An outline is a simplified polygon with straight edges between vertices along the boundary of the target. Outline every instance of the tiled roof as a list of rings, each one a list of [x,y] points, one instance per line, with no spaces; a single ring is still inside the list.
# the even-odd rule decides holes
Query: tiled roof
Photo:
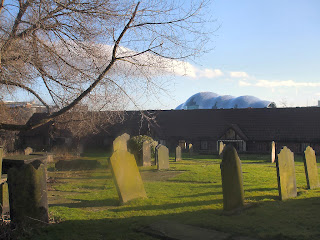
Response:
[[[185,111],[181,110],[159,111],[157,115],[157,119],[162,137],[171,137],[176,136],[188,138],[193,138],[210,137],[217,139],[222,136],[227,129],[233,126],[237,126],[248,139],[254,141],[273,141],[271,140],[281,141],[320,142],[320,108],[316,107],[308,107],[306,108],[273,108],[253,109],[249,108],[245,109],[215,109],[189,110]],[[236,128],[235,130],[239,132]]]

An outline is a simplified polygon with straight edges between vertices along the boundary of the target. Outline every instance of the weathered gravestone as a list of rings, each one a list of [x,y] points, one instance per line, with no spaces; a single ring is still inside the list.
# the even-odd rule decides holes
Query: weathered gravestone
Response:
[[[116,187],[121,203],[125,203],[131,200],[138,198],[145,198],[147,197],[139,170],[137,166],[136,161],[133,154],[126,151],[120,150],[116,150],[112,155],[110,159],[110,163],[112,171],[113,177]]]
[[[35,161],[29,164],[25,164],[19,168],[12,167],[8,171],[8,184],[9,194],[10,216],[12,221],[20,225],[43,223],[49,223],[48,212],[47,190],[46,183],[46,165],[39,161]]]
[[[314,189],[319,187],[318,166],[317,168],[317,165],[315,152],[309,145],[306,150],[303,152],[305,153],[304,158],[304,164],[306,177],[307,185],[308,189]]]
[[[30,147],[28,147],[24,149],[24,154],[26,155],[30,155],[33,151],[34,150]]]
[[[175,150],[175,162],[180,161],[182,160],[181,153],[181,147],[179,146],[177,146]]]
[[[284,147],[278,155],[278,158],[276,162],[277,173],[278,185],[279,195],[281,200],[284,200],[295,197],[297,196],[296,179],[295,175],[294,158],[294,154],[286,147]]]
[[[127,143],[130,138],[130,134],[129,136],[127,133],[126,133],[122,134],[123,135],[117,137],[113,142],[113,150],[114,152],[118,150],[128,151],[127,150]]]
[[[223,198],[223,202],[224,210],[233,210],[238,208],[244,206],[244,197],[243,180],[241,166],[241,162],[238,155],[236,149],[231,145],[227,145],[224,150],[222,161],[220,166],[221,170],[222,182]]]
[[[156,155],[157,169],[160,170],[164,170],[169,169],[169,152],[168,148],[163,145],[159,144],[156,148]]]
[[[271,162],[274,163],[276,158],[276,148],[275,143],[273,140],[271,143]]]
[[[218,153],[219,151],[219,155],[221,158],[224,149],[226,145],[221,141],[219,143],[219,149]]]
[[[2,174],[2,162],[3,152],[3,148],[0,147],[0,219],[1,217],[3,208],[4,200],[4,189],[5,179],[3,179],[1,178]]]
[[[2,172],[2,167],[3,153],[3,149],[4,148],[0,147],[0,178],[1,180]]]
[[[189,151],[189,155],[193,155],[194,151],[193,152],[194,148],[193,150],[193,144],[190,143],[188,146]]]
[[[149,141],[145,141],[143,142],[142,151],[142,165],[145,166],[151,166],[151,143]]]

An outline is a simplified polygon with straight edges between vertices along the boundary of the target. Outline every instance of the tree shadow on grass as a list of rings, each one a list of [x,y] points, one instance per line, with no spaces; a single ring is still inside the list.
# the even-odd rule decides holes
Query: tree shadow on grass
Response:
[[[221,199],[217,199],[215,200],[194,201],[186,202],[180,203],[182,202],[157,205],[134,206],[125,206],[118,209],[112,209],[109,211],[117,212],[121,212],[140,211],[159,210],[166,210],[180,208],[184,207],[201,206],[215,204],[222,203],[223,200]]]
[[[59,206],[59,207],[78,208],[95,208],[102,207],[119,206],[119,200],[117,199],[112,199],[94,200],[89,200],[75,199],[71,199],[71,200],[76,202],[71,203],[52,204],[49,204],[50,207],[55,207]]]
[[[108,215],[103,219],[89,219],[61,221],[59,224],[53,224],[34,231],[30,231],[29,239],[45,240],[70,239],[155,239],[136,231],[143,227],[156,222],[165,220],[177,222],[214,230],[230,233],[234,236],[248,236],[257,239],[290,240],[295,239],[319,239],[320,233],[319,227],[320,223],[320,207],[320,197],[306,199],[292,199],[285,201],[276,201],[264,202],[257,207],[244,210],[235,215],[225,215],[221,209],[205,209],[175,213],[165,213],[161,212],[156,215],[135,216],[135,214],[129,214],[126,216],[124,212],[118,211],[119,215]],[[146,209],[129,207],[126,210],[142,211]],[[162,209],[165,205],[159,206],[149,206],[149,210],[154,210],[158,207]],[[169,204],[168,207],[178,207],[182,204]],[[199,204],[199,202],[192,202],[186,204]],[[204,204],[210,204],[213,202],[208,201]]]

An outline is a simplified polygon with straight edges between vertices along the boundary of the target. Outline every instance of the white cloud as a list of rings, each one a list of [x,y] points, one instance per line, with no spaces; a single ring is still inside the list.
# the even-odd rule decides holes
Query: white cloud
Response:
[[[248,82],[244,81],[239,80],[241,81],[238,82],[239,86],[252,86],[252,84]]]
[[[247,78],[250,76],[245,72],[230,72],[230,77],[237,78]]]
[[[296,82],[292,80],[282,81],[277,81],[261,80],[257,80],[259,81],[255,84],[253,85],[260,87],[270,88],[279,87],[320,87],[320,83],[308,82]]]
[[[198,75],[199,77],[212,78],[219,77],[224,75],[222,71],[218,69],[203,69],[205,70],[198,69]]]

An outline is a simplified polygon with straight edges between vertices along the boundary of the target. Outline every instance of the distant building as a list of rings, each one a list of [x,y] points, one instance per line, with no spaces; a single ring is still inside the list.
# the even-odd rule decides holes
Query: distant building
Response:
[[[272,141],[276,142],[278,153],[282,146],[286,146],[296,153],[302,153],[309,144],[319,155],[320,151],[320,108],[316,107],[304,107],[302,108],[256,108],[234,109],[198,109],[187,111],[176,110],[154,111],[143,112],[146,114],[151,114],[155,121],[141,121],[141,112],[137,111],[129,111],[124,114],[123,121],[97,133],[90,136],[84,146],[102,147],[105,149],[112,146],[112,142],[115,138],[123,133],[127,133],[131,136],[142,135],[148,135],[161,142],[172,150],[178,145],[187,146],[191,143],[195,152],[206,154],[212,154],[218,152],[219,141],[228,144],[232,144],[239,152],[254,153],[269,153]],[[68,137],[62,131],[60,134],[49,134],[52,124],[48,124],[46,128],[36,129],[19,135],[23,138],[22,142],[29,146],[31,142],[37,144],[53,144],[59,137]],[[56,136],[55,139],[48,139],[52,136]],[[70,141],[73,136],[68,136]],[[39,114],[36,114],[32,117],[34,118]]]
[[[178,106],[175,110],[182,110],[205,109],[226,109],[249,108],[276,108],[276,104],[270,101],[262,100],[253,96],[244,96],[236,97],[228,95],[219,95],[215,93],[211,92],[200,92],[195,94],[189,98],[183,103]]]

